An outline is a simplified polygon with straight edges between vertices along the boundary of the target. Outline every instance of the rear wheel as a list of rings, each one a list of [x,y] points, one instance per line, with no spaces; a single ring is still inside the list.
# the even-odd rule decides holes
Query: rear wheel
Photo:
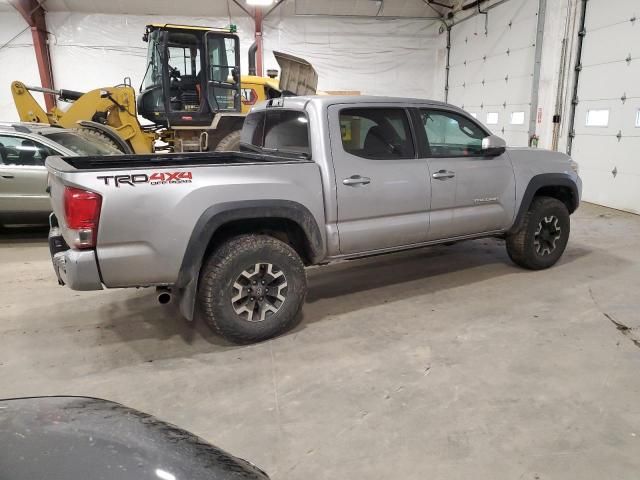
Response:
[[[214,150],[218,152],[229,151],[239,151],[240,149],[241,130],[236,130],[223,137]]]
[[[509,236],[506,241],[507,251],[512,261],[522,267],[533,270],[538,270],[548,268],[554,265],[562,255],[568,242],[570,230],[570,217],[566,206],[560,201],[554,198],[546,197],[535,197],[517,233]]]
[[[213,252],[206,262],[201,275],[198,297],[206,322],[216,331],[229,340],[238,343],[249,343],[261,341],[280,334],[292,327],[296,322],[306,294],[306,278],[303,264],[297,253],[285,243],[267,235],[241,235],[226,242]]]

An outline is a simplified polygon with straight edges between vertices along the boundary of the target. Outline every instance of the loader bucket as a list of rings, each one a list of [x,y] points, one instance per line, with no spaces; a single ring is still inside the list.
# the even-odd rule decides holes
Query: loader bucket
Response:
[[[280,67],[280,83],[279,87],[281,92],[286,95],[294,95],[298,96],[305,95],[315,95],[317,90],[318,76],[312,65],[304,59],[288,54],[274,51],[273,53]]]

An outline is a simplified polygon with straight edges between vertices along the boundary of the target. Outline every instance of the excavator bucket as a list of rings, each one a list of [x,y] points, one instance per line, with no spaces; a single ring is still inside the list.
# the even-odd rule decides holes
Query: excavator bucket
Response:
[[[315,95],[317,90],[318,77],[317,73],[311,64],[303,59],[286,53],[273,51],[273,53],[280,67],[280,91],[284,94],[300,96],[305,95]]]

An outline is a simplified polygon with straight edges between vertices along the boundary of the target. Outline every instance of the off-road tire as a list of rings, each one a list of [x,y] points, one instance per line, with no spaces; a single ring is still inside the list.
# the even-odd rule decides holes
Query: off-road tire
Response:
[[[91,128],[83,127],[78,129],[85,135],[107,144],[115,148],[121,152],[126,153],[119,144],[114,141],[107,135],[99,131]]]
[[[296,251],[287,244],[270,236],[250,234],[234,237],[224,242],[206,260],[200,276],[198,299],[204,319],[211,328],[225,338],[235,343],[244,344],[262,341],[278,335],[293,327],[299,319],[299,313],[303,304],[307,289],[305,272],[303,263]],[[250,321],[236,311],[232,300],[238,291],[234,286],[243,274],[258,264],[271,264],[284,274],[287,285],[284,295],[285,299],[275,313],[269,311],[263,320]]]
[[[556,198],[539,196],[534,198],[516,233],[508,236],[506,240],[506,246],[508,254],[512,261],[521,267],[533,270],[539,270],[551,267],[560,259],[568,242],[570,231],[570,216],[566,205]],[[539,247],[535,246],[536,232],[542,222],[552,218],[557,220],[557,224],[560,229],[559,237],[555,243],[554,249],[548,253],[544,254],[539,253]]]
[[[241,130],[237,130],[230,133],[224,137],[220,141],[215,148],[215,152],[236,151],[240,151]]]

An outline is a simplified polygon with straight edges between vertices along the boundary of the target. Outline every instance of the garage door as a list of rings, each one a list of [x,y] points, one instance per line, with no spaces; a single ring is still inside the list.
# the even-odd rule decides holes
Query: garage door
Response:
[[[538,0],[511,0],[489,11],[485,30],[485,15],[479,15],[455,25],[451,31],[451,42],[449,88],[449,102],[465,109],[482,121],[492,132],[505,138],[509,145],[524,146],[528,145],[528,136],[535,52]]]
[[[578,89],[578,104],[576,108],[572,155],[579,164],[583,184],[583,200],[618,209],[640,213],[640,128],[640,17],[640,2],[636,0],[589,0],[587,5],[584,41]]]

